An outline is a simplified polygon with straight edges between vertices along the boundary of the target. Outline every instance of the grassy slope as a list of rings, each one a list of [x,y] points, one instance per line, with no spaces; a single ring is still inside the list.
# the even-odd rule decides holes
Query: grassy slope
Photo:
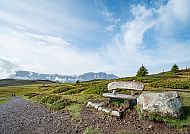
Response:
[[[43,87],[42,84],[37,84],[18,86],[0,87],[0,97],[10,97],[14,93],[21,96],[25,95],[25,97],[38,102],[46,105],[51,108],[59,110],[64,109],[68,110],[73,118],[73,119],[80,120],[80,110],[83,105],[85,105],[88,100],[102,100],[106,99],[100,95],[105,92],[108,92],[107,88],[107,84],[112,81],[129,81],[134,80],[143,82],[145,85],[145,90],[157,90],[159,91],[167,89],[168,90],[173,89],[177,89],[190,91],[190,69],[186,69],[174,74],[170,72],[160,73],[161,74],[152,75],[144,77],[131,77],[123,78],[112,80],[96,80],[85,82],[81,82],[77,85],[78,84],[72,84],[68,83],[60,84],[56,83],[50,84],[46,84],[46,87]],[[182,101],[184,105],[184,110],[185,114],[181,120],[169,120],[171,125],[177,126],[190,125],[190,92],[181,92],[180,94]],[[124,93],[128,91],[126,91],[120,91]]]
[[[0,100],[0,104],[3,104],[7,102],[9,100],[5,99],[2,99],[4,100]]]
[[[26,80],[12,79],[1,79],[0,82],[0,87],[11,86],[17,86],[22,85],[20,86],[24,85],[39,84],[49,84],[56,83],[51,81],[45,80]]]

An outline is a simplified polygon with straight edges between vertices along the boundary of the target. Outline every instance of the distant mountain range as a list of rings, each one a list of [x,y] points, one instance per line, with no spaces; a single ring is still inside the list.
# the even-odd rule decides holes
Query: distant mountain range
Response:
[[[119,77],[117,76],[112,74],[108,74],[103,72],[95,73],[92,72],[86,73],[83,74],[78,76],[74,75],[69,76],[69,75],[50,74],[43,74],[35,72],[25,71],[16,71],[15,74],[10,76],[11,79],[17,79],[34,80],[47,80],[61,82],[76,82],[77,80],[82,81],[87,81],[97,79],[114,79]]]

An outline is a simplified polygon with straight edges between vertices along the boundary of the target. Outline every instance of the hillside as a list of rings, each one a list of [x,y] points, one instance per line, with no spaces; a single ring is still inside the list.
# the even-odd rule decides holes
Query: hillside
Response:
[[[142,82],[145,84],[145,89],[148,90],[156,88],[161,88],[158,90],[167,89],[190,89],[190,68],[187,69],[183,69],[176,73],[173,73],[169,71],[160,73],[158,74],[154,74],[143,77],[130,77],[117,79],[119,80],[126,81],[130,80],[134,80]]]
[[[19,86],[24,85],[39,84],[49,84],[56,83],[48,80],[26,80],[12,79],[0,79],[0,87],[9,86]]]
[[[186,128],[190,127],[190,91],[190,69],[183,69],[177,73],[167,72],[151,75],[143,77],[129,77],[110,80],[95,80],[76,83],[61,83],[45,84],[44,86],[41,84],[37,84],[21,86],[9,87],[0,87],[0,97],[7,97],[11,96],[11,93],[15,93],[16,95],[23,96],[27,99],[40,103],[49,107],[55,110],[62,110],[60,109],[66,110],[69,112],[72,119],[78,121],[83,120],[84,116],[83,115],[85,110],[89,111],[85,108],[87,101],[92,100],[100,101],[104,101],[107,99],[102,97],[102,93],[109,92],[107,88],[107,83],[114,81],[131,81],[133,80],[143,82],[145,85],[145,90],[150,91],[157,91],[178,90],[180,94],[181,99],[183,103],[183,109],[184,113],[183,117],[179,120],[163,120],[169,126],[174,126],[174,128],[182,128],[187,129]],[[161,124],[156,124],[159,129],[154,131],[159,131]],[[147,131],[142,130],[137,132],[147,133]],[[123,93],[129,93],[125,90],[119,91]],[[135,119],[137,118],[136,111],[130,111],[135,113]],[[136,94],[137,96],[142,92],[137,92]],[[110,130],[114,131],[113,128],[109,128]],[[168,131],[169,127],[164,131]],[[106,128],[102,128],[105,129],[109,132]],[[98,117],[102,115],[97,115]],[[94,115],[94,112],[92,111]],[[99,118],[95,117],[93,118]],[[133,113],[128,113],[131,114]],[[143,127],[143,122],[142,125]]]

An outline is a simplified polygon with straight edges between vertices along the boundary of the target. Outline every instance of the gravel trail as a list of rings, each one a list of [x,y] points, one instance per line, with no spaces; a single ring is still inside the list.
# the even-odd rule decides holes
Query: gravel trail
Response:
[[[70,133],[68,134],[73,134],[78,132],[77,125],[72,122],[69,118],[69,117],[68,113],[64,112],[57,112],[51,111],[46,107],[21,99],[23,98],[17,97],[12,97],[8,103],[4,104],[0,104],[0,134],[54,134],[54,133],[58,134],[60,133],[65,134]]]
[[[81,134],[85,131],[86,127],[90,127],[99,129],[102,134],[116,134],[122,130],[135,133],[142,134],[189,134],[189,131],[186,133],[178,131],[172,128],[167,127],[164,123],[156,123],[151,121],[143,120],[139,120],[136,114],[135,110],[130,110],[123,119],[117,119],[96,111],[97,110],[92,110],[84,107],[81,113],[81,122],[72,121],[69,116],[69,114],[65,111],[53,111],[42,105],[31,102],[23,99],[19,97],[12,97],[8,103],[4,104],[0,104],[0,134],[75,134],[79,133]]]

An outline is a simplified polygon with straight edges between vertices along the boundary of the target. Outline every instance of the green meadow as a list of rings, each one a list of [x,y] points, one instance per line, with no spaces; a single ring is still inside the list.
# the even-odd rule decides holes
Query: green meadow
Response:
[[[73,119],[80,121],[80,113],[82,109],[86,104],[90,100],[97,100],[99,101],[107,99],[102,97],[102,93],[108,92],[107,87],[107,83],[114,81],[129,81],[134,80],[145,83],[145,91],[160,92],[174,90],[179,91],[181,99],[183,103],[183,107],[184,115],[179,119],[170,119],[154,116],[150,119],[155,119],[161,121],[163,121],[171,126],[179,128],[185,127],[190,125],[190,69],[182,69],[178,73],[166,72],[161,73],[142,77],[130,77],[122,78],[111,80],[94,80],[85,82],[71,83],[61,83],[33,84],[14,86],[4,86],[0,87],[0,98],[8,98],[14,95],[23,97],[24,99],[28,99],[35,102],[45,105],[52,109],[57,110],[67,110],[70,114]],[[0,100],[0,104],[5,103],[9,100]],[[127,93],[127,91],[119,91],[123,93]]]

